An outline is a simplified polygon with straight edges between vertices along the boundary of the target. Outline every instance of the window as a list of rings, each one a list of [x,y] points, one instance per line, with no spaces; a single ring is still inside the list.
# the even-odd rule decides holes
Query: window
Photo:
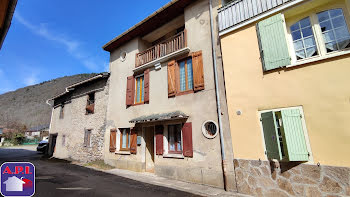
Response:
[[[317,14],[318,19],[322,33],[323,37],[323,41],[324,41],[327,52],[330,52],[348,48],[350,47],[350,37],[349,32],[344,16],[342,9],[333,9],[331,10],[330,10],[318,13]]]
[[[90,147],[91,145],[91,131],[93,130],[89,129],[87,130],[85,130],[84,135],[84,147]]]
[[[61,104],[60,112],[59,117],[59,119],[63,119],[64,117],[64,104]]]
[[[297,60],[306,58],[318,55],[318,53],[312,28],[310,20],[310,16],[305,18],[299,21],[290,27],[293,41],[293,45],[294,47]]]
[[[66,136],[64,134],[62,137],[62,146],[65,146],[65,142]]]
[[[88,94],[86,109],[86,113],[87,115],[89,114],[93,114],[94,112],[95,96],[95,92],[91,93]]]
[[[123,151],[129,151],[130,149],[130,129],[124,128],[126,129],[120,129],[121,132],[120,137],[120,150]]]
[[[182,127],[181,124],[178,124],[174,125],[168,125],[168,139],[169,149],[169,153],[182,153],[182,149],[181,128]]]
[[[181,61],[178,63],[179,67],[180,88],[180,92],[189,91],[189,90],[193,90],[193,77],[192,62],[192,58],[188,58],[188,59]]]
[[[135,77],[136,86],[135,93],[135,104],[143,103],[144,101],[144,76],[142,73],[142,75]]]
[[[269,159],[275,159],[283,161],[309,161],[309,153],[306,140],[306,128],[304,124],[304,120],[301,108],[297,107],[295,108],[287,108],[283,109],[260,112],[261,116],[261,120],[265,144],[266,150],[266,154]]]
[[[342,8],[337,8],[318,12],[312,13],[296,22],[288,23],[288,19],[286,20],[287,26],[284,22],[284,17],[281,13],[261,21],[257,25],[259,45],[264,71],[267,71],[282,67],[291,65],[315,57],[326,57],[333,52],[338,52],[350,48],[350,35],[345,17]]]

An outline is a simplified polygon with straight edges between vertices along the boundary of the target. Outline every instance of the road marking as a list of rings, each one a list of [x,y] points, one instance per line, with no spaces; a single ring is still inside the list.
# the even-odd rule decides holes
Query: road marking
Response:
[[[76,187],[72,187],[74,188],[57,188],[55,189],[64,190],[89,190],[93,188]]]

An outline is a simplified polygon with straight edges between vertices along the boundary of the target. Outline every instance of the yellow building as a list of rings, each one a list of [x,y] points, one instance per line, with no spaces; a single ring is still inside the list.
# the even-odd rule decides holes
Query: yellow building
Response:
[[[327,194],[350,195],[350,125],[350,47],[350,0],[239,0],[226,3],[219,9],[219,30],[224,68],[226,92],[233,148],[238,191],[242,193],[267,196],[271,195],[302,196]]]

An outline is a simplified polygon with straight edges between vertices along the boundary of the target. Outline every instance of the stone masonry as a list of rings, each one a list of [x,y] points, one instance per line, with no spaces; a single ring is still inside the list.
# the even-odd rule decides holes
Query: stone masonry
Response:
[[[283,197],[298,196],[323,197],[350,196],[350,168],[318,165],[312,165],[292,162],[280,163],[272,161],[248,160],[236,159],[234,162],[238,192],[254,196],[258,196],[275,197],[279,196]]]

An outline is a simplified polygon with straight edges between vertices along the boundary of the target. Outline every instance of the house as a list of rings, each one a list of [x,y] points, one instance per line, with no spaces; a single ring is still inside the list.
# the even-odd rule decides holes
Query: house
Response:
[[[199,183],[229,189],[235,189],[235,180],[233,170],[233,159],[224,88],[221,59],[212,54],[214,50],[220,53],[217,37],[217,31],[211,31],[211,24],[217,29],[216,16],[220,1],[173,0],[125,32],[108,42],[103,48],[110,53],[110,61],[109,96],[107,108],[105,140],[104,147],[104,158],[105,162],[118,168],[131,170],[139,172],[150,172],[160,176],[191,182]],[[211,23],[210,5],[213,9],[214,23]],[[210,40],[213,32],[214,42]],[[217,64],[218,72],[214,68]],[[218,83],[216,87],[215,78]]]
[[[25,132],[25,137],[28,139],[40,139],[40,140],[45,138],[49,136],[49,126],[51,125],[39,125],[41,126],[33,127],[29,129]]]
[[[293,196],[350,195],[349,181],[350,173],[350,129],[350,89],[349,85],[350,61],[350,1],[346,0],[258,0],[241,0],[225,3],[218,11],[219,33],[222,51],[227,99],[237,181],[237,190],[242,193],[258,196]]]
[[[94,161],[92,160],[102,159],[102,152],[104,140],[105,124],[106,111],[108,96],[108,85],[107,83],[109,75],[108,73],[100,73],[93,77],[67,87],[65,92],[52,98],[47,101],[52,107],[52,113],[49,134],[50,134],[49,141],[49,154],[50,154],[57,158],[76,160],[84,162]]]
[[[13,177],[10,177],[5,181],[2,183],[6,185],[6,191],[23,191],[23,184],[25,184],[25,182],[15,176],[11,176]]]

